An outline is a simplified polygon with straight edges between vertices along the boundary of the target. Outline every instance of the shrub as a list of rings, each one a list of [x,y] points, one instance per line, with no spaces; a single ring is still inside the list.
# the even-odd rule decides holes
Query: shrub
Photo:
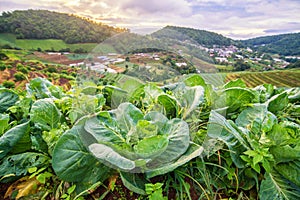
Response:
[[[17,70],[25,74],[28,74],[28,70],[25,66],[20,63],[18,63],[16,67]]]
[[[52,67],[48,67],[47,70],[48,72],[53,73],[55,72],[56,74],[57,70],[55,67],[51,66]]]
[[[15,83],[12,81],[5,81],[1,84],[5,87],[8,88],[14,88],[15,87]]]
[[[19,70],[23,68],[24,66],[20,63],[19,62],[16,66],[16,69]]]
[[[16,81],[21,81],[26,79],[26,77],[22,72],[18,72],[14,74],[14,77]]]
[[[6,68],[7,67],[3,64],[1,64],[0,67],[0,71],[4,71]]]

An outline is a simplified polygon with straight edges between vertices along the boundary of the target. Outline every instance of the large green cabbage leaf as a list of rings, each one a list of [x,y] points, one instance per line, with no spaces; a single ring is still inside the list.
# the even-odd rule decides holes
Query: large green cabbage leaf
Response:
[[[31,83],[26,84],[26,88],[27,92],[30,96],[33,96],[38,99],[49,98],[62,98],[64,95],[63,90],[58,86],[53,85],[53,84],[46,79],[44,79],[39,77],[34,79],[33,79],[29,82]]]
[[[274,171],[274,172],[265,174],[265,178],[262,182],[260,187],[259,196],[260,199],[280,200],[282,199],[289,200],[293,200],[300,199],[300,187],[295,185],[278,173],[278,172]],[[299,173],[296,173],[292,175],[295,175],[299,177]],[[299,170],[299,165],[298,168]]]
[[[241,168],[245,165],[244,161],[240,158],[240,155],[245,151],[250,149],[250,146],[248,142],[247,143],[246,135],[239,130],[235,123],[230,120],[226,120],[226,118],[220,114],[213,110],[210,115],[208,127],[208,136],[212,138],[215,138],[224,142],[228,147],[233,161],[236,165],[236,166]]]
[[[28,169],[34,167],[40,168],[42,167],[46,167],[50,165],[50,158],[44,154],[32,152],[27,152],[25,153],[12,155],[4,158],[0,161],[0,181],[3,182],[10,182],[18,179],[22,176],[24,176],[28,174]]]
[[[30,114],[31,121],[35,123],[38,127],[44,130],[48,130],[48,131],[54,128],[58,128],[59,124],[63,121],[62,118],[62,114],[54,104],[52,99],[46,98],[48,99],[41,99],[34,102],[31,109]]]
[[[227,88],[221,91],[220,92],[219,97],[217,97],[214,101],[213,108],[215,109],[226,108],[227,115],[229,113],[230,113],[238,111],[241,108],[246,106],[251,103],[257,103],[259,100],[259,95],[255,91],[245,88],[237,87],[233,87],[231,88]]]
[[[52,163],[53,168],[56,174],[63,180],[73,182],[86,182],[90,184],[93,184],[100,180],[100,181],[104,181],[109,175],[109,169],[98,161],[85,147],[80,139],[80,132],[84,131],[82,126],[78,125],[65,133],[59,140],[56,145],[53,152]]]
[[[4,113],[8,108],[12,106],[19,100],[19,96],[14,92],[8,89],[2,88],[0,90],[0,113]]]
[[[16,126],[9,130],[1,137],[0,138],[0,159],[4,158],[14,147],[16,150],[16,146],[20,140],[22,140],[29,132],[29,122],[27,122]],[[19,148],[23,148],[21,144],[21,147],[19,144]]]

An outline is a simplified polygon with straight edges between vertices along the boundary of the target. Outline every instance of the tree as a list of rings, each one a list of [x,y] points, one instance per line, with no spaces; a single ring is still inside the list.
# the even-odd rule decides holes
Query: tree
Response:
[[[250,64],[245,62],[241,60],[238,60],[234,65],[235,72],[236,71],[243,71],[251,68],[251,65]]]

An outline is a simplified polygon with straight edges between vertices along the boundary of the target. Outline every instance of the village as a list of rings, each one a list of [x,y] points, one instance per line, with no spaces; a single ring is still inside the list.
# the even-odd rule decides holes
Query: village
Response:
[[[184,57],[186,56],[181,50],[177,50],[177,52],[169,52],[163,51],[159,52],[150,52],[146,53],[142,52],[133,53],[126,55],[114,53],[108,53],[104,55],[92,53],[79,55],[68,52],[44,52],[46,53],[37,52],[33,53],[37,56],[49,61],[54,62],[72,67],[75,66],[84,66],[88,69],[98,71],[96,72],[122,73],[127,70],[129,63],[136,66],[142,67],[147,69],[151,69],[153,63],[159,63],[164,65],[168,64],[171,66],[178,68],[187,68],[194,63],[189,63]],[[254,66],[258,66],[257,68],[261,70],[267,70],[280,69],[284,68],[290,63],[285,60],[290,59],[300,59],[300,57],[295,57],[287,56],[286,58],[270,56],[270,54],[260,53],[256,52],[250,48],[239,48],[233,45],[227,46],[214,46],[210,48],[199,45],[192,44],[185,42],[189,45],[192,45],[200,51],[205,51],[207,55],[214,63],[213,64],[228,67],[228,71],[232,70],[236,62],[250,63]]]

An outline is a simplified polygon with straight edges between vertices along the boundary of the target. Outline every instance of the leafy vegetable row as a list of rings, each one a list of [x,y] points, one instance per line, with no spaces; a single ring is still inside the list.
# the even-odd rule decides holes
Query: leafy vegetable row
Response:
[[[115,173],[119,173],[125,186],[136,193],[146,195],[145,185],[155,176],[171,173],[189,166],[188,173],[193,175],[199,181],[203,180],[203,175],[191,172],[195,169],[205,171],[204,163],[212,163],[210,174],[215,181],[213,187],[229,190],[231,186],[247,190],[255,187],[260,199],[300,199],[300,171],[299,115],[300,88],[276,88],[271,85],[264,85],[251,89],[239,80],[230,82],[219,88],[214,88],[203,80],[200,75],[188,75],[177,83],[161,86],[151,83],[146,84],[126,76],[113,85],[98,85],[86,82],[75,85],[72,90],[66,92],[44,79],[38,78],[31,81],[24,92],[19,93],[0,87],[0,182],[11,182],[30,174],[33,168],[41,170],[35,170],[40,182],[54,178],[49,171],[65,181],[71,182],[76,185],[76,193],[80,194],[96,183],[102,182]],[[215,161],[216,155],[220,153],[226,162]],[[227,175],[213,178],[216,173]],[[236,183],[232,184],[233,179]]]

